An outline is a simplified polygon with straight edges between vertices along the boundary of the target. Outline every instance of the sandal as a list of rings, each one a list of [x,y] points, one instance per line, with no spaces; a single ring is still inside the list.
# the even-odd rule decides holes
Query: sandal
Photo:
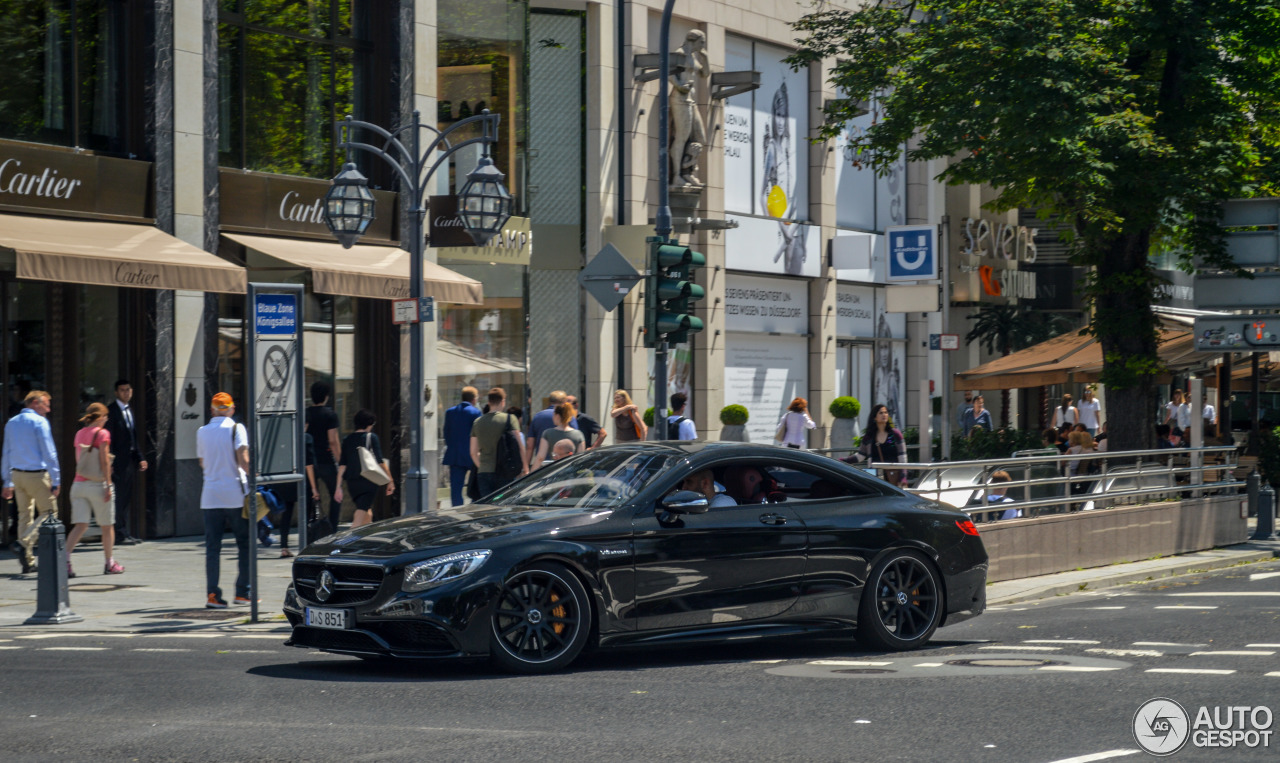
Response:
[[[104,574],[110,575],[113,574],[120,574],[125,572],[125,568],[112,558],[104,567]]]
[[[67,575],[68,579],[73,579],[77,576],[73,569],[72,564],[68,559],[67,566]]]
[[[280,558],[290,558],[294,555],[287,549],[282,549],[280,554]]]

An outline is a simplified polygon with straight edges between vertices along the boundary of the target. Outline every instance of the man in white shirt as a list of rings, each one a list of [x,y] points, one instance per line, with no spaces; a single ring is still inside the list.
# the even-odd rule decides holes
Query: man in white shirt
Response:
[[[1187,402],[1183,390],[1175,388],[1172,393],[1172,401],[1166,404],[1166,418],[1163,423],[1185,430],[1190,427],[1191,419],[1191,411],[1190,406]]]
[[[1207,395],[1202,396],[1203,407],[1202,411],[1203,425],[1203,429],[1205,436],[1216,436],[1216,430],[1217,419],[1215,407],[1209,403]]]
[[[680,490],[691,490],[705,495],[708,499],[710,508],[737,506],[737,501],[725,493],[717,493],[713,473],[708,468],[686,477],[682,480]]]
[[[691,441],[697,439],[696,425],[683,415],[688,399],[687,395],[683,393],[676,393],[671,396],[671,410],[667,420],[668,424],[668,435],[666,439]]]
[[[200,506],[204,517],[206,555],[207,609],[220,609],[228,607],[219,586],[221,549],[226,526],[230,526],[238,548],[238,570],[235,585],[235,603],[241,605],[250,604],[248,540],[249,522],[242,514],[247,492],[247,476],[250,466],[247,433],[244,426],[233,421],[234,401],[228,393],[220,392],[212,397],[212,420],[197,431],[197,453],[204,475]]]

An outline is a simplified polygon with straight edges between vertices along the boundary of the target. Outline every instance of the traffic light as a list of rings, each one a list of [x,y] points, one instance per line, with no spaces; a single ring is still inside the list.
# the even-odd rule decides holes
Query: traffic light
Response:
[[[704,326],[703,321],[691,314],[691,303],[704,297],[706,291],[692,281],[693,271],[706,265],[705,255],[683,246],[654,236],[647,239],[649,247],[649,274],[646,278],[645,300],[645,347],[655,347],[659,342],[681,343],[686,342],[690,333],[701,331]]]

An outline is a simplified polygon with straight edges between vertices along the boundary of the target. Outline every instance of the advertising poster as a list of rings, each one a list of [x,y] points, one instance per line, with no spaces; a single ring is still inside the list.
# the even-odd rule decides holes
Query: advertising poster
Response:
[[[732,326],[734,331],[793,334],[807,334],[809,325],[808,304],[808,286],[806,282],[789,279],[776,279],[730,274],[726,277],[725,302],[725,312],[727,324]]]
[[[905,314],[891,314],[883,312],[883,301],[877,301],[875,364],[873,375],[873,395],[875,403],[882,403],[888,406],[891,417],[899,427],[903,427],[905,412],[905,343],[884,340],[891,339],[904,339],[906,334]],[[878,296],[883,294],[882,289]]]
[[[887,175],[879,176],[868,166],[861,166],[863,160],[854,143],[876,120],[878,105],[874,105],[869,113],[849,121],[836,140],[837,161],[835,170],[837,226],[869,231],[882,231],[888,226],[906,224],[905,197],[906,178],[905,155],[900,158]]]
[[[794,397],[807,397],[808,339],[802,336],[778,336],[731,332],[726,343],[724,404],[738,404],[747,408],[750,416],[746,426],[747,440],[754,443],[770,443],[787,406]]]
[[[725,231],[726,266],[731,270],[742,270],[779,275],[818,277],[820,270],[822,251],[818,227],[799,223],[733,215],[726,215],[727,219],[736,220],[740,227]]]
[[[754,210],[754,126],[753,111],[754,93],[749,91],[725,99],[723,110],[724,178],[725,210],[749,214]],[[725,38],[726,71],[750,71],[753,67],[753,41],[727,34]]]

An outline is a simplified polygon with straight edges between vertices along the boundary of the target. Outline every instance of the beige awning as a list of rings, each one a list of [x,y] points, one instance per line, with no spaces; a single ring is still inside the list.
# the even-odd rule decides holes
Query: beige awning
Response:
[[[346,250],[339,243],[251,235],[224,233],[225,238],[268,256],[308,270],[312,273],[312,286],[317,293],[384,299],[408,298],[410,294],[409,272],[410,262],[408,251],[388,246],[356,245]],[[423,296],[433,297],[436,301],[459,304],[481,304],[483,300],[482,283],[426,260],[423,264]]]
[[[149,225],[0,214],[0,246],[16,250],[17,278],[68,283],[159,289],[173,289],[228,293],[245,293],[247,280],[244,269]]]

